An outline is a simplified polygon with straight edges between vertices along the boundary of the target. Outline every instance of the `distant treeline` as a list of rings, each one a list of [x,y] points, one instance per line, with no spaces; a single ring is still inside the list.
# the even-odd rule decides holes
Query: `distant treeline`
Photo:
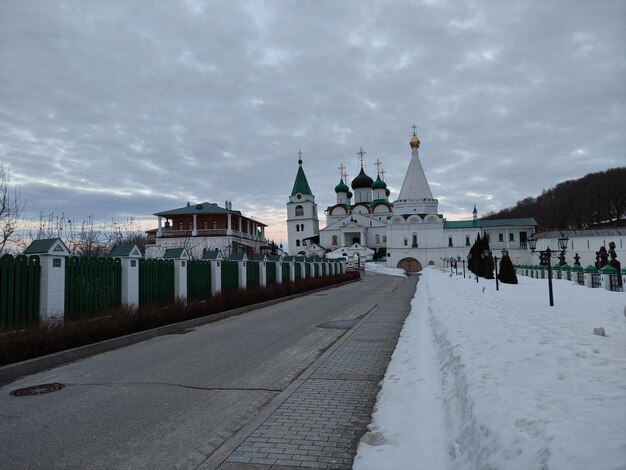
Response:
[[[505,209],[496,213],[492,212],[483,217],[484,219],[534,217],[538,224],[545,229],[572,228],[584,228],[598,226],[624,226],[626,222],[626,166],[595,173],[591,173],[579,179],[565,181],[548,190],[544,190],[539,197],[529,197],[517,203],[514,207]]]

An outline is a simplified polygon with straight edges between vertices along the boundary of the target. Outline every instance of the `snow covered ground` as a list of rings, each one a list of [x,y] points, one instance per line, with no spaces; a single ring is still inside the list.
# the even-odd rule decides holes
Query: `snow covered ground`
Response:
[[[365,262],[364,266],[365,271],[367,271],[395,276],[406,277],[406,272],[404,269],[396,268],[389,268],[384,265],[373,262]]]
[[[381,469],[568,469],[626,469],[626,294],[574,285],[564,280],[554,281],[555,307],[548,306],[547,281],[518,276],[519,285],[500,284],[500,292],[495,291],[495,281],[464,279],[431,267],[422,272],[409,315],[387,371],[368,433],[361,440],[353,468],[358,470]],[[592,334],[597,327],[604,327],[607,337]]]

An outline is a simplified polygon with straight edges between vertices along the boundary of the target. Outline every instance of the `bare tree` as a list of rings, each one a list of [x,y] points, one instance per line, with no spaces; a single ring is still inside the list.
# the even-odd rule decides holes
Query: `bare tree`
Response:
[[[8,172],[0,164],[0,252],[1,254],[8,242],[14,241],[13,238],[18,226],[25,203],[22,199],[20,188],[11,188]]]

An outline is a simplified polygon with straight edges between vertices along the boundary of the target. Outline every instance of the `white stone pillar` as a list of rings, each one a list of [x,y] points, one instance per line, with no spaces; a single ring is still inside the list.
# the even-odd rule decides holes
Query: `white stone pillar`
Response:
[[[40,258],[41,273],[40,282],[40,299],[39,314],[40,322],[44,323],[52,321],[64,321],[65,293],[65,265],[67,258],[64,253],[59,255],[49,254],[38,254]]]
[[[259,267],[259,284],[262,288],[263,287],[267,285],[267,262],[265,261],[259,261],[258,265]]]
[[[275,263],[274,261],[276,268],[276,283],[278,284],[282,284],[283,280],[282,279],[282,262],[278,261],[276,261]]]
[[[231,235],[232,233],[231,215],[230,211],[229,213],[228,211],[227,218],[227,235]]]
[[[158,216],[158,223],[157,236],[160,236],[162,232],[162,217],[160,216]]]
[[[139,305],[139,257],[120,257],[121,267],[121,300],[122,304],[134,307]]]
[[[211,272],[211,292],[213,296],[221,292],[221,272],[222,260],[210,260]]]
[[[193,219],[193,223],[192,236],[197,236],[197,214],[194,214],[192,215]]]
[[[247,286],[247,272],[246,268],[247,262],[245,261],[237,261],[238,266],[238,270],[239,288],[245,289]]]
[[[593,287],[592,280],[593,273],[592,272],[588,272],[584,271],[585,286],[590,288]]]
[[[295,281],[295,262],[293,261],[289,261],[289,267],[290,281],[293,282]]]
[[[187,259],[174,259],[174,271],[175,293],[175,298],[187,299]]]
[[[302,279],[306,279],[306,261],[304,262],[300,262],[301,278]]]

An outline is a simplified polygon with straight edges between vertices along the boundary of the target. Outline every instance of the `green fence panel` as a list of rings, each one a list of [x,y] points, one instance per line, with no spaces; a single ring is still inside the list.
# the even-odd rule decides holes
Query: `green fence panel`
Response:
[[[121,260],[112,258],[76,257],[67,257],[65,267],[65,319],[69,321],[91,317],[106,309],[121,306]]]
[[[139,263],[139,301],[140,305],[156,303],[166,303],[175,300],[174,281],[174,261],[170,259],[166,260],[162,259],[141,259]]]
[[[295,263],[295,280],[300,280],[302,277],[302,270],[301,263]]]
[[[311,277],[311,264],[309,263],[305,263],[305,276],[307,279]]]
[[[222,264],[222,291],[234,290],[239,288],[238,269],[238,263],[234,261],[223,261]]]
[[[277,282],[277,270],[276,263],[274,262],[267,262],[266,265],[266,284],[269,285]]]
[[[259,286],[260,282],[259,261],[248,261],[246,267],[246,287],[255,287]]]
[[[211,261],[196,260],[192,260],[187,263],[187,297],[191,299],[196,298],[207,298],[211,296]]]
[[[283,263],[282,264],[282,282],[284,283],[289,282],[291,281],[290,274],[290,263],[286,262],[285,262]]]
[[[35,256],[27,257],[22,255],[14,256],[6,254],[0,258],[0,330],[19,328],[39,324],[39,302],[41,269],[39,257]]]

